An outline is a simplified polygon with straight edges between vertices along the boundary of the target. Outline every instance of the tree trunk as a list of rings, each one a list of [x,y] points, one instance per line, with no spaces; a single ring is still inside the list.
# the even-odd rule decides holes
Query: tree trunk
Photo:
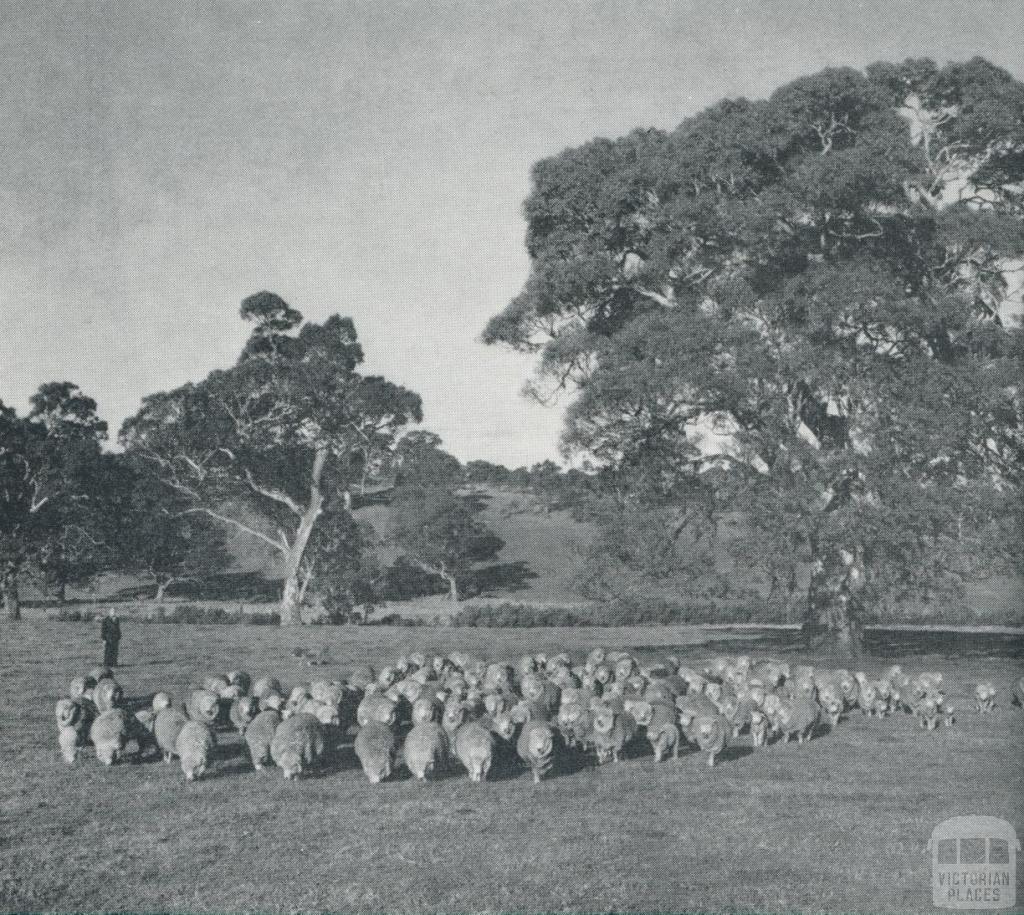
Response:
[[[166,590],[173,581],[173,579],[169,579],[157,582],[157,588],[154,599],[157,604],[163,603],[166,594]]]
[[[67,586],[65,581],[60,581],[57,588],[57,602],[62,605],[66,603],[66,590]]]
[[[459,599],[459,595],[456,578],[452,574],[442,572],[441,575],[447,583],[449,587],[449,599],[454,603],[458,603]]]
[[[9,569],[4,572],[0,583],[3,599],[3,607],[10,622],[21,620],[21,609],[16,570]]]
[[[302,561],[307,545],[323,506],[324,499],[320,484],[327,453],[325,449],[319,449],[314,460],[309,502],[303,514],[286,558],[285,580],[280,607],[281,625],[298,625],[302,623],[300,611],[303,593],[301,577]]]
[[[854,592],[863,579],[861,570],[852,553],[839,550],[835,556],[815,559],[812,571],[803,625],[803,635],[808,647],[820,649],[844,658],[858,658],[863,651],[863,625],[860,616],[860,608]]]

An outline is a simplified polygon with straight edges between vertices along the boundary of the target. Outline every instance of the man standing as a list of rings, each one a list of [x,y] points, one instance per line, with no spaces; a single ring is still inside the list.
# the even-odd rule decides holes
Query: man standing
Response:
[[[101,637],[104,643],[104,666],[113,667],[117,666],[119,643],[121,636],[119,621],[114,608],[110,608],[106,617],[102,620],[101,629]]]

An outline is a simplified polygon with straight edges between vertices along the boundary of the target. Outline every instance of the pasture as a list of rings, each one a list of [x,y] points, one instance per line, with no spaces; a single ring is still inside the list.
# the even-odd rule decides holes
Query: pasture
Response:
[[[187,785],[178,766],[152,762],[100,767],[89,750],[73,769],[60,761],[52,708],[71,677],[98,664],[101,649],[95,625],[44,621],[9,625],[3,631],[5,709],[0,722],[0,909],[16,910],[365,911],[636,911],[697,910],[906,911],[930,909],[930,863],[924,848],[933,826],[950,816],[975,813],[1002,816],[1024,833],[1024,712],[1009,707],[1011,683],[1024,673],[1024,649],[1019,636],[877,635],[861,668],[873,674],[896,662],[909,671],[943,670],[947,694],[960,710],[955,726],[926,733],[902,713],[880,721],[853,714],[803,746],[779,743],[752,752],[745,736],[711,769],[696,751],[658,765],[650,755],[552,777],[536,786],[524,771],[473,786],[462,773],[425,786],[405,777],[372,787],[347,748],[320,775],[289,784],[277,773],[254,773],[235,735],[222,736],[211,775]],[[286,685],[339,674],[351,663],[380,664],[402,652],[467,650],[489,658],[515,657],[526,651],[623,647],[646,659],[673,651],[687,662],[738,651],[823,662],[798,650],[792,632],[728,632],[679,627],[565,630],[398,629],[379,627],[288,630],[241,626],[144,626],[127,623],[117,676],[130,697],[169,688],[178,701],[201,676],[235,667],[279,677]],[[979,679],[992,679],[1000,691],[995,715],[978,716],[968,697]],[[309,668],[292,651],[324,646],[333,663]]]

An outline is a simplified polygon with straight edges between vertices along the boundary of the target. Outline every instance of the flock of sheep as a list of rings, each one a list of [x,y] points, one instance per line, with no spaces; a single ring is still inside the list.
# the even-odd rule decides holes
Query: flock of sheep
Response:
[[[523,656],[517,663],[487,662],[457,651],[441,658],[413,652],[376,672],[366,665],[338,680],[321,679],[286,692],[273,676],[252,681],[242,670],[209,677],[178,709],[167,692],[156,693],[150,706],[133,712],[112,672],[103,668],[72,681],[68,696],[56,702],[61,756],[71,765],[89,743],[100,761],[110,766],[130,752],[140,757],[159,753],[167,763],[177,756],[187,780],[199,779],[209,767],[218,731],[235,730],[241,734],[257,771],[276,764],[288,780],[314,769],[338,748],[353,727],[358,727],[353,748],[367,777],[374,784],[387,779],[401,762],[416,779],[429,779],[461,765],[475,783],[485,780],[493,764],[526,765],[536,782],[555,768],[619,759],[647,743],[659,762],[689,746],[706,754],[710,767],[725,747],[745,733],[756,748],[774,740],[809,740],[822,720],[835,727],[846,713],[882,717],[898,711],[915,715],[923,729],[953,724],[956,710],[944,694],[942,673],[927,672],[911,677],[894,665],[878,680],[859,673],[741,657],[719,657],[691,669],[674,657],[646,666],[627,653],[593,649],[582,664],[574,664],[568,654]],[[983,714],[995,709],[996,689],[987,681],[974,688],[975,710]],[[1013,704],[1024,706],[1023,677],[1013,687]]]

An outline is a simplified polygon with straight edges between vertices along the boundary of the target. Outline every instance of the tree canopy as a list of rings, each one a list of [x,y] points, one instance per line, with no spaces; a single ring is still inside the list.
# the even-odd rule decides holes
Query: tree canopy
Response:
[[[927,60],[824,71],[783,86],[765,101],[725,100],[666,132],[640,129],[616,141],[599,139],[536,164],[526,210],[531,273],[521,293],[486,326],[484,339],[538,354],[537,396],[572,389],[563,441],[566,451],[588,455],[618,483],[622,500],[655,508],[678,533],[710,514],[743,513],[747,534],[732,544],[739,557],[774,576],[799,564],[811,569],[806,592],[806,632],[856,651],[865,610],[892,598],[940,588],[1018,560],[1011,534],[1019,498],[1024,419],[1020,293],[1024,254],[1024,86],[984,59],[940,67]]]
[[[282,623],[299,621],[299,600],[311,571],[306,562],[306,547],[326,506],[347,510],[350,489],[392,449],[399,429],[422,418],[420,396],[382,378],[358,372],[364,356],[351,319],[335,315],[320,324],[303,322],[302,315],[273,293],[260,292],[242,301],[241,315],[256,324],[235,366],[213,372],[203,381],[146,397],[138,414],[123,423],[120,442],[133,454],[150,463],[162,482],[189,504],[183,511],[200,513],[258,538],[283,556],[286,576],[282,601]]]
[[[109,489],[104,485],[106,465],[100,450],[108,428],[96,415],[96,403],[71,382],[53,382],[42,385],[31,399],[30,411],[22,418],[0,402],[0,588],[9,616],[16,619],[20,615],[18,575],[30,564],[54,575],[60,584],[94,569],[97,548],[101,545],[105,516],[101,505]]]

